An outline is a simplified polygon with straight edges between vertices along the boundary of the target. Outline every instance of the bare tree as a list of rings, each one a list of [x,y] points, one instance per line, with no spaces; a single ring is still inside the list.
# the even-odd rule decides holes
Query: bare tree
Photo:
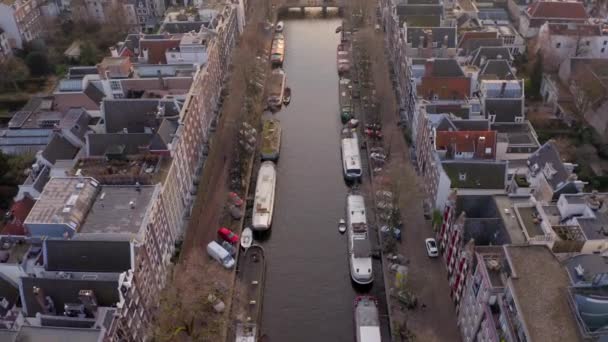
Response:
[[[606,100],[607,94],[607,90],[605,86],[593,71],[593,64],[578,69],[571,78],[570,89],[572,93],[576,112],[582,118],[590,110],[599,103]]]

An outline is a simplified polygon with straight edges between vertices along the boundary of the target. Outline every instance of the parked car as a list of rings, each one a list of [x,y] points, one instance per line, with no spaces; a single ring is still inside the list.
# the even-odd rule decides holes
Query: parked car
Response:
[[[229,269],[235,266],[235,261],[232,257],[228,251],[215,241],[211,241],[207,246],[207,252],[209,256],[219,262],[224,268]]]
[[[228,195],[231,204],[232,204],[237,207],[241,207],[243,204],[243,200],[240,198],[238,194],[234,192],[230,192]]]
[[[230,255],[234,257],[236,254],[237,250],[235,246],[231,243],[227,241],[221,241],[221,245]]]
[[[221,227],[218,231],[218,235],[220,238],[233,244],[238,244],[239,242],[239,236],[233,232],[229,229],[224,227]]]
[[[437,244],[434,238],[428,238],[426,239],[425,240],[425,244],[427,252],[427,255],[430,257],[437,257],[438,255],[438,251]]]

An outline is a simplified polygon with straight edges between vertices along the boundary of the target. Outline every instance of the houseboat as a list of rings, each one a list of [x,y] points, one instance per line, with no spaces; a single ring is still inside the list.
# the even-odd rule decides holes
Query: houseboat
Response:
[[[347,128],[342,129],[341,144],[341,151],[343,167],[343,173],[346,180],[351,181],[359,181],[362,175],[362,168],[357,134],[355,129]]]
[[[270,119],[264,121],[262,133],[262,138],[261,157],[262,161],[269,160],[273,161],[277,161],[279,157],[280,148],[281,140],[281,130],[280,121],[277,119]]]
[[[237,323],[236,328],[236,342],[255,342],[257,338],[257,328],[256,324],[250,323]]]
[[[371,296],[357,296],[354,302],[354,314],[355,330],[356,342],[381,342],[381,332],[378,305],[376,298]]]
[[[272,42],[270,59],[273,66],[280,66],[283,64],[285,51],[285,42],[284,38],[282,34],[276,34]]]
[[[339,104],[340,116],[342,123],[347,123],[352,117],[353,119],[351,90],[352,88],[351,80],[347,78],[340,78],[339,85]]]
[[[270,161],[266,161],[261,164],[258,174],[256,186],[252,219],[252,229],[256,231],[262,231],[270,229],[271,226],[275,200],[276,174],[275,164]]]
[[[351,279],[356,283],[363,285],[369,284],[373,282],[371,247],[368,235],[364,199],[362,195],[354,194],[349,194],[347,197],[347,221],[348,249]]]
[[[272,108],[280,108],[283,102],[283,98],[286,78],[285,72],[280,68],[272,71],[269,85],[268,96],[268,106]]]
[[[350,56],[350,52],[347,44],[339,44],[337,50],[337,68],[339,75],[343,75],[349,72],[350,70],[351,65]]]

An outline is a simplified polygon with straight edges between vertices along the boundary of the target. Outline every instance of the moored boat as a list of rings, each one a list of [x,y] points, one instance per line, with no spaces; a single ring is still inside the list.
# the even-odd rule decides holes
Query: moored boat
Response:
[[[351,181],[356,181],[360,179],[362,175],[362,168],[359,147],[358,138],[355,129],[347,128],[342,129],[341,144],[341,152],[343,167],[343,173],[346,180]]]
[[[268,106],[272,108],[280,108],[282,104],[284,91],[285,82],[286,76],[284,71],[280,68],[272,71],[269,85],[268,96]]]
[[[237,323],[236,328],[236,342],[255,342],[257,337],[257,328],[256,324],[250,323]]]
[[[381,331],[380,326],[378,304],[376,298],[371,296],[357,296],[354,302],[354,313],[356,342],[381,342]]]
[[[248,227],[247,227],[241,232],[240,243],[241,247],[245,249],[250,248],[253,242],[253,237],[252,230]]]
[[[278,160],[280,151],[281,137],[282,132],[279,119],[269,119],[264,121],[263,126],[262,134],[262,138],[261,157],[262,161],[269,160],[275,161]]]
[[[341,234],[345,233],[347,229],[345,220],[344,219],[340,219],[338,225],[338,229]]]
[[[353,118],[352,109],[351,86],[352,88],[350,79],[346,78],[341,78],[339,82],[339,100],[340,116],[342,123],[346,123]]]
[[[276,33],[272,43],[270,59],[273,66],[281,66],[284,60],[285,48],[285,42],[284,37],[281,33]]]
[[[261,164],[258,174],[255,193],[252,220],[252,230],[263,231],[271,228],[275,200],[276,172],[275,164],[270,161],[266,161]]]
[[[369,284],[373,282],[371,247],[368,235],[364,200],[363,196],[355,194],[349,194],[347,197],[347,222],[348,244],[348,249],[351,279],[356,283],[363,285]]]
[[[284,90],[283,100],[283,104],[288,106],[291,100],[291,89],[290,87],[286,87]]]
[[[350,52],[347,44],[339,44],[337,48],[337,67],[339,75],[347,74],[350,70],[351,65],[350,56]]]

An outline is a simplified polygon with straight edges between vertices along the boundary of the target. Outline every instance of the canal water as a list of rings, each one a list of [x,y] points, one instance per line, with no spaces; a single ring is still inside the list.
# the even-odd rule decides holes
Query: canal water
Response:
[[[276,202],[272,228],[266,240],[262,242],[268,260],[263,308],[262,331],[273,342],[325,341],[340,342],[352,342],[354,338],[353,315],[353,301],[358,291],[350,281],[346,234],[338,234],[337,223],[345,214],[345,197],[348,189],[342,178],[339,144],[341,125],[338,113],[338,78],[336,68],[336,50],[340,37],[334,31],[342,22],[337,16],[322,18],[318,15],[307,14],[304,18],[285,19],[286,55],[284,66],[287,76],[287,84],[292,90],[292,103],[274,115],[281,121],[283,131],[281,152],[278,168]],[[372,292],[384,302],[379,262],[375,262],[375,279]],[[385,328],[382,332],[385,338],[388,332]]]

